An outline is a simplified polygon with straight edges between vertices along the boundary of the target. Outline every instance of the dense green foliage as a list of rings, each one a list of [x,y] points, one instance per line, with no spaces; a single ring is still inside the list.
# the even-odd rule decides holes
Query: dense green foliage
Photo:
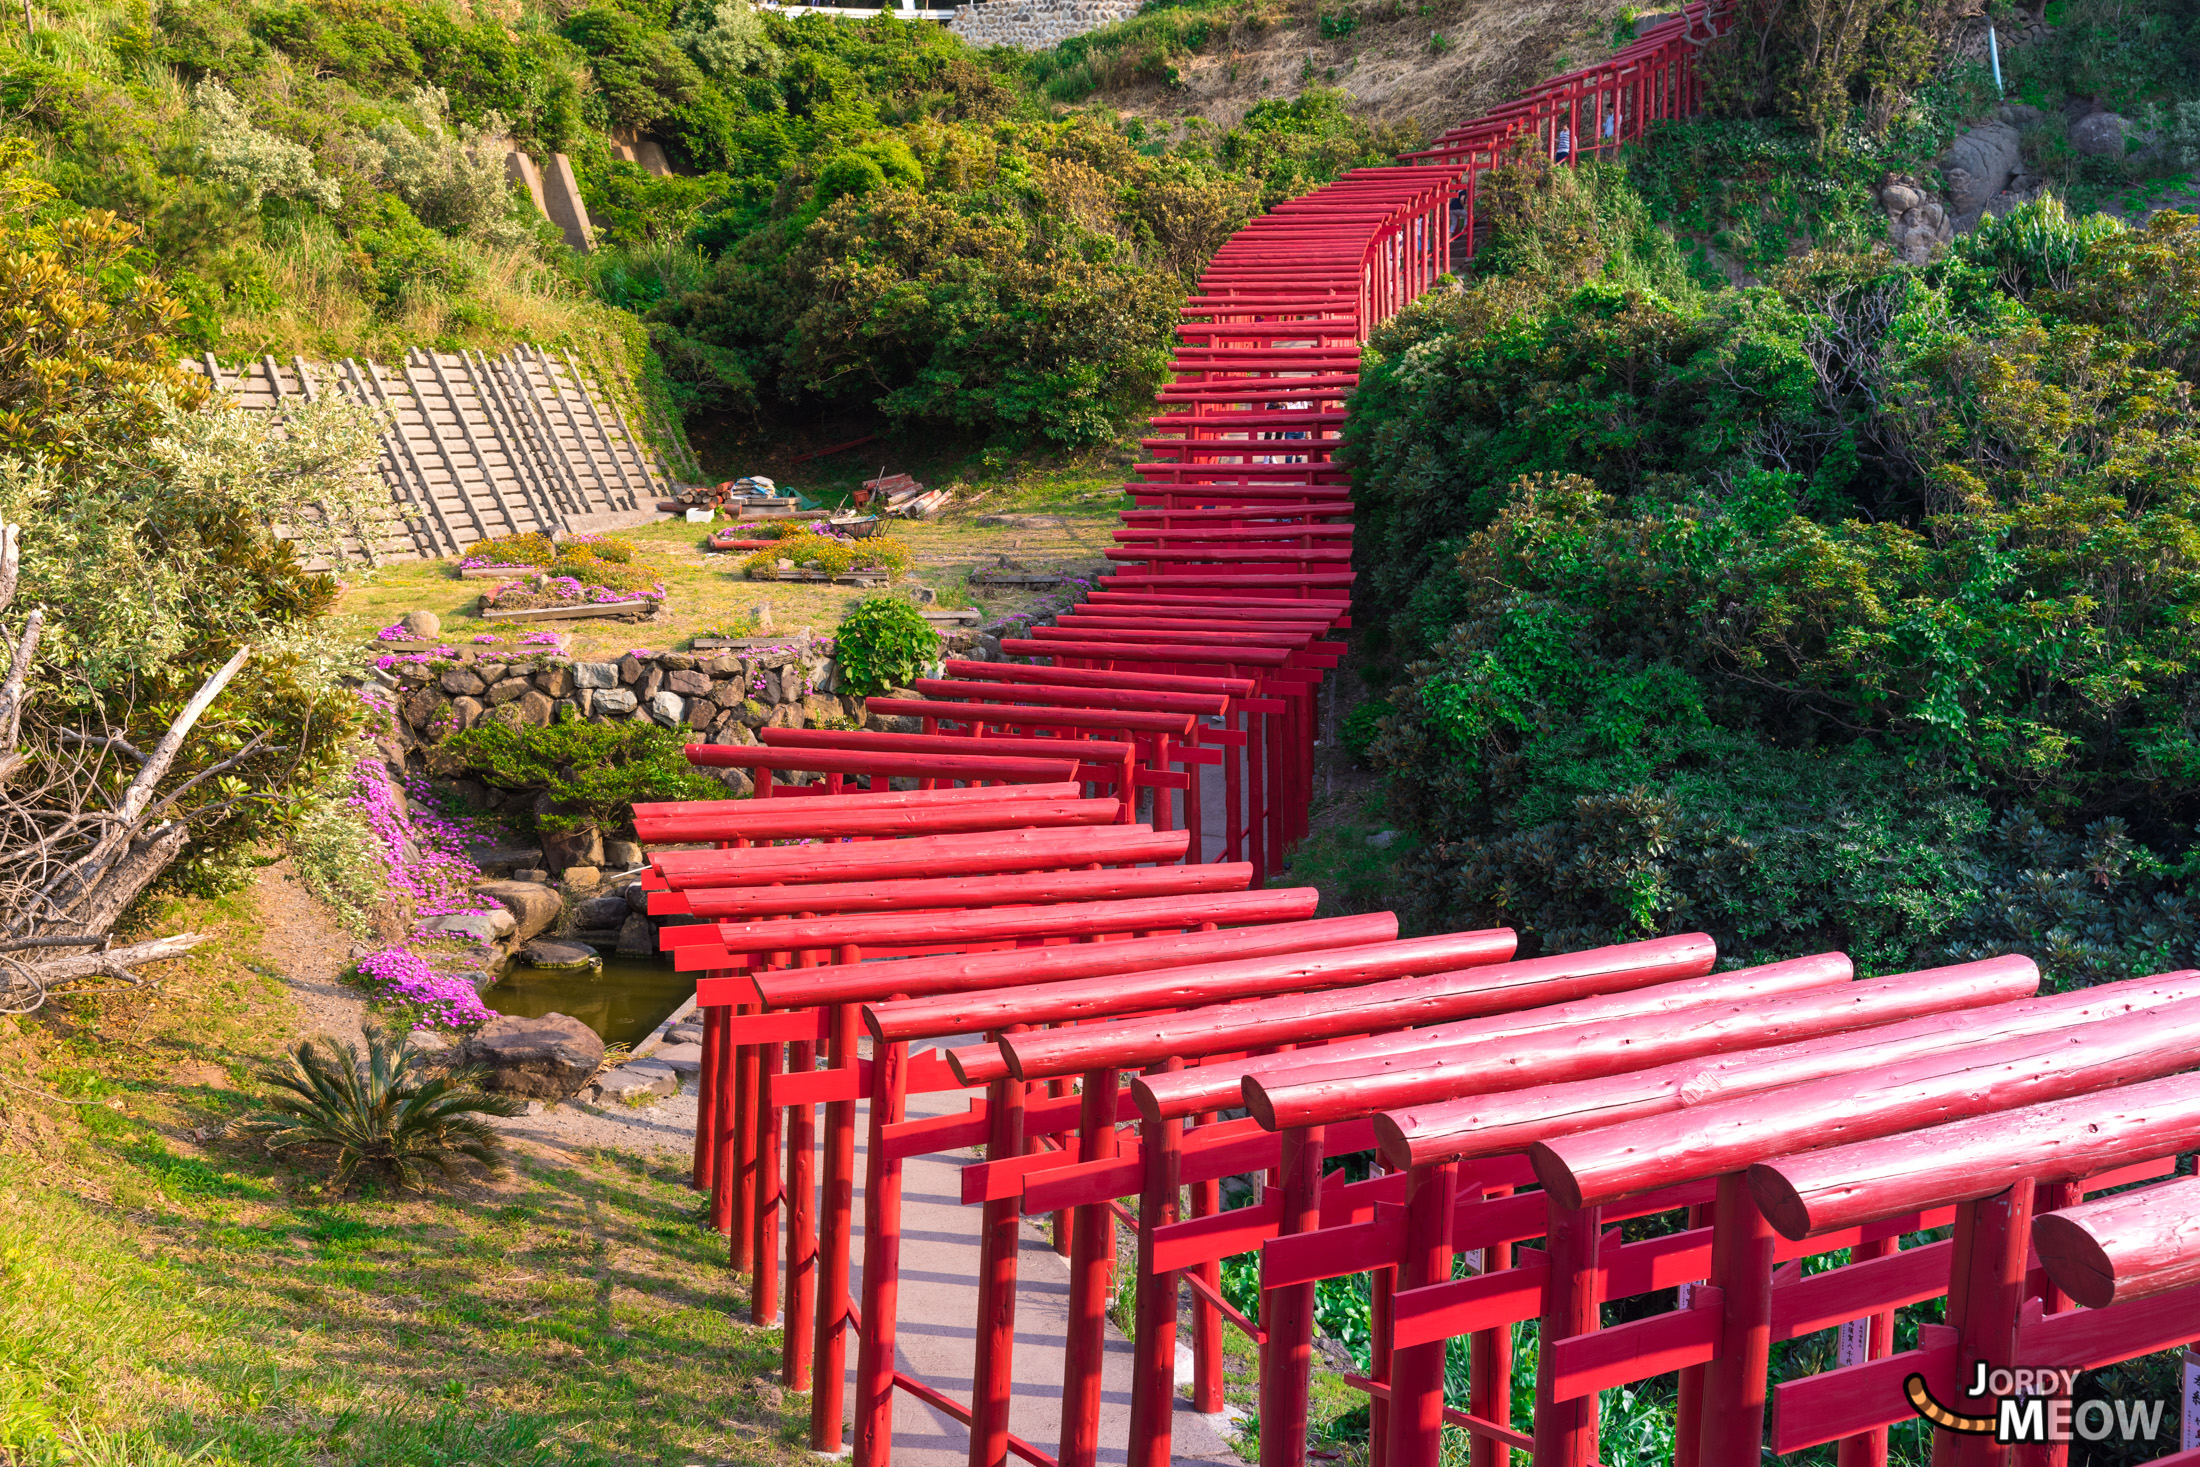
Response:
[[[497,348],[519,338],[574,345],[653,396],[668,388],[683,408],[748,415],[856,411],[987,440],[1079,446],[1114,436],[1160,380],[1183,287],[1222,240],[1260,207],[1396,151],[1323,91],[1261,104],[1226,136],[1061,112],[1040,66],[1011,51],[980,52],[933,23],[761,14],[742,0],[612,0],[573,8],[523,3],[502,15],[425,0],[261,0],[138,7],[88,0],[61,27],[0,39],[4,131],[34,139],[56,217],[105,208],[141,230],[136,263],[160,268],[185,310],[175,328],[188,346],[228,357],[388,355],[412,346]],[[508,149],[569,155],[604,249],[577,257],[505,175]],[[624,156],[660,146],[676,172],[657,177]]]
[[[296,812],[296,791],[335,769],[358,707],[311,648],[314,629],[336,594],[328,577],[308,573],[270,525],[315,498],[339,506],[371,452],[379,424],[338,405],[304,410],[288,436],[276,440],[262,421],[199,411],[205,389],[175,368],[180,305],[161,280],[138,267],[138,231],[109,212],[49,218],[53,191],[29,171],[26,148],[0,143],[0,302],[9,323],[0,355],[0,517],[21,530],[21,573],[13,610],[44,609],[25,734],[50,752],[44,768],[64,769],[72,742],[87,730],[149,749],[196,689],[243,645],[254,653],[186,740],[165,787],[192,840],[166,879],[204,890],[237,878],[258,843],[281,831]]]
[[[1817,253],[1788,264],[1766,286],[1707,293],[1643,230],[1622,169],[1562,180],[1516,175],[1496,246],[1504,272],[1411,310],[1375,337],[1351,429],[1369,548],[1361,583],[1386,622],[1399,677],[1374,755],[1420,841],[1406,865],[1427,918],[1515,923],[1550,948],[1702,927],[1739,958],[1843,947],[1875,969],[2009,945],[2037,952],[2066,980],[2189,963],[2200,935],[2183,897],[2196,819],[2195,626],[2200,611],[2200,437],[2191,417],[2200,220],[2167,214],[2139,233],[2070,221],[2051,200],[1964,239],[1952,256],[1915,270],[1878,255]]]
[[[940,635],[913,604],[890,596],[871,596],[856,603],[836,631],[836,655],[844,684],[857,695],[869,697],[909,683],[940,657]]]
[[[747,413],[859,408],[1001,441],[1039,440],[1072,447],[1104,440],[1147,404],[1167,364],[1176,309],[1206,258],[1260,207],[1387,156],[1388,143],[1351,119],[1334,92],[1260,104],[1228,135],[1154,133],[1095,112],[1053,118],[1002,59],[980,65],[951,35],[884,19],[859,25],[767,18],[778,68],[749,87],[744,151],[726,153],[699,216],[671,196],[660,219],[639,215],[628,243],[653,262],[679,221],[712,262],[655,271],[665,295],[652,313],[653,337],[676,385],[696,406]]]
[[[593,722],[571,717],[545,727],[487,719],[453,736],[441,747],[464,762],[467,770],[502,791],[530,791],[547,795],[550,807],[534,817],[543,833],[632,829],[632,807],[635,802],[727,798],[727,787],[687,763],[679,732],[643,722]]]

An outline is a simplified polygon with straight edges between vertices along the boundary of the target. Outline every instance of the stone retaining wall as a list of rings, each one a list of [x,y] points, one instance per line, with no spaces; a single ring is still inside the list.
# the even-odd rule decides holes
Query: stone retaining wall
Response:
[[[592,661],[547,654],[468,663],[400,661],[371,675],[390,691],[394,735],[407,763],[436,777],[459,772],[455,761],[437,758],[437,746],[454,733],[487,719],[541,727],[571,711],[590,721],[646,721],[693,731],[696,743],[755,744],[760,727],[861,727],[866,717],[862,699],[843,692],[832,640],[809,636],[767,645],[722,651],[630,652],[614,660]],[[1000,656],[1000,638],[978,630],[955,630],[943,636],[942,656],[992,661]],[[746,782],[743,771],[726,770],[729,784]]]
[[[1009,45],[1031,50],[1042,49],[1061,41],[1137,15],[1139,0],[979,0],[957,7],[947,26],[974,45]]]

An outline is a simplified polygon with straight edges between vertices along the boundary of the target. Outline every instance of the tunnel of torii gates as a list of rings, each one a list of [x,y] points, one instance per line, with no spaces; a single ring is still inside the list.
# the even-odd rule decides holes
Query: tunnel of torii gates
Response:
[[[1437,1467],[1446,1429],[1463,1430],[1473,1467],[1585,1467],[1596,1460],[1599,1392],[1678,1372],[1677,1463],[1732,1467],[1834,1441],[1842,1467],[1884,1463],[1892,1424],[1938,1411],[1935,1463],[2065,1462],[2067,1445],[1996,1442],[1998,1371],[2083,1371],[2200,1337],[2200,1183],[2173,1177],[2176,1154],[2200,1145],[2200,971],[2048,995],[2024,955],[1860,980],[1842,953],[1726,970],[1700,934],[1521,959],[1507,929],[1401,939],[1392,913],[1317,918],[1315,890],[1264,886],[1305,831],[1324,681],[1350,625],[1352,502],[1334,451],[1367,329],[1425,290],[1473,240],[1472,179],[1508,145],[1578,157],[1694,107],[1693,48],[1716,25],[1697,4],[1623,53],[1453,132],[1411,166],[1359,170],[1256,221],[1223,247],[1184,310],[1177,358],[1101,585],[1057,622],[869,708],[922,722],[916,734],[764,729],[759,746],[691,745],[694,764],[753,770],[758,800],[637,806],[664,943],[695,983],[706,1032],[693,1171],[761,1323],[784,1320],[784,1384],[811,1394],[811,1444],[872,1467],[890,1463],[896,1391],[968,1424],[970,1467],[1168,1463],[1174,1396],[1220,1410],[1224,1329],[1257,1341],[1262,1467],[1303,1467],[1317,1282],[1365,1273],[1372,1301],[1370,1461]],[[961,1170],[981,1249],[972,1398],[962,1401],[895,1369],[902,1171],[909,1158],[976,1147],[986,1159]],[[1048,1214],[1071,1267],[1058,1456],[1009,1434],[1020,1226]],[[1121,1228],[1136,1234],[1129,1440],[1100,1441],[1101,1366]],[[1769,1385],[1772,1345],[1838,1326],[1838,1366]],[[1538,1330],[1532,1433],[1510,1397],[1515,1325]],[[1261,1304],[1250,1320],[1223,1297],[1220,1260],[1258,1250]],[[858,1297],[848,1297],[861,1118],[864,1252]],[[911,1120],[909,1095],[969,1090],[968,1111]],[[1898,1349],[1896,1310],[1936,1299],[1945,1315]],[[1451,1341],[1465,1340],[1465,1406],[1444,1398]],[[1253,1177],[1256,1202],[1224,1210],[1220,1182]],[[1177,1379],[1179,1311],[1188,1312],[1190,1381]]]

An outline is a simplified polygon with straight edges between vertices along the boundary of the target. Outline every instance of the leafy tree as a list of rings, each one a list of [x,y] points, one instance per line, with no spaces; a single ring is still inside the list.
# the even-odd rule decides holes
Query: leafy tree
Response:
[[[1492,189],[1501,216],[1481,281],[1413,309],[1375,335],[1350,431],[1386,701],[1370,751],[1414,837],[1404,867],[1424,922],[1513,922],[1555,948],[1702,927],[1742,958],[1842,947],[1882,971],[2029,942],[2070,982],[2148,971],[2199,957],[2184,901],[2195,860],[2195,611],[2200,599],[2200,436],[2192,425],[2190,324],[2200,303],[2200,220],[2171,215],[2133,233],[2036,205],[1924,269],[1837,251],[1796,259],[1764,285],[1704,294],[1673,280],[1641,242],[1623,168],[1563,182],[1516,173]]]

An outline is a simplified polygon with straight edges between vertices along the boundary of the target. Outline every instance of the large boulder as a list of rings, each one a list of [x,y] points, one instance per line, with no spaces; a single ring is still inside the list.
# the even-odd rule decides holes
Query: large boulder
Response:
[[[576,928],[590,930],[615,929],[623,925],[629,913],[628,903],[621,894],[603,894],[586,898],[575,905],[574,918]]]
[[[2066,135],[2073,150],[2083,156],[2121,158],[2126,153],[2126,138],[2132,126],[2127,119],[2113,112],[2102,111],[2093,113],[2071,124]]]
[[[584,830],[544,834],[542,848],[547,867],[554,873],[561,873],[572,866],[600,866],[602,855],[601,833],[592,827]]]
[[[484,872],[494,875],[505,875],[517,869],[540,867],[543,853],[537,848],[525,847],[487,847],[473,849],[470,854],[475,864]]]
[[[421,923],[424,931],[469,939],[484,946],[491,945],[514,930],[516,924],[510,912],[500,909],[492,912],[462,913],[436,917]]]
[[[643,864],[644,854],[639,843],[623,840],[607,840],[604,844],[604,858],[608,869],[623,871],[631,870]]]
[[[2021,138],[2016,128],[1998,121],[1981,124],[1956,138],[1938,162],[1949,194],[1948,211],[1959,219],[1976,214],[1988,201],[2005,189],[2021,163]]]
[[[530,1097],[559,1100],[577,1092],[600,1068],[605,1053],[602,1039],[578,1020],[557,1012],[535,1017],[495,1016],[460,1047],[461,1062],[484,1067],[483,1089]]]
[[[482,883],[477,889],[481,895],[502,905],[516,921],[515,939],[523,942],[549,929],[557,919],[561,904],[559,894],[548,886],[530,882],[503,880]]]

